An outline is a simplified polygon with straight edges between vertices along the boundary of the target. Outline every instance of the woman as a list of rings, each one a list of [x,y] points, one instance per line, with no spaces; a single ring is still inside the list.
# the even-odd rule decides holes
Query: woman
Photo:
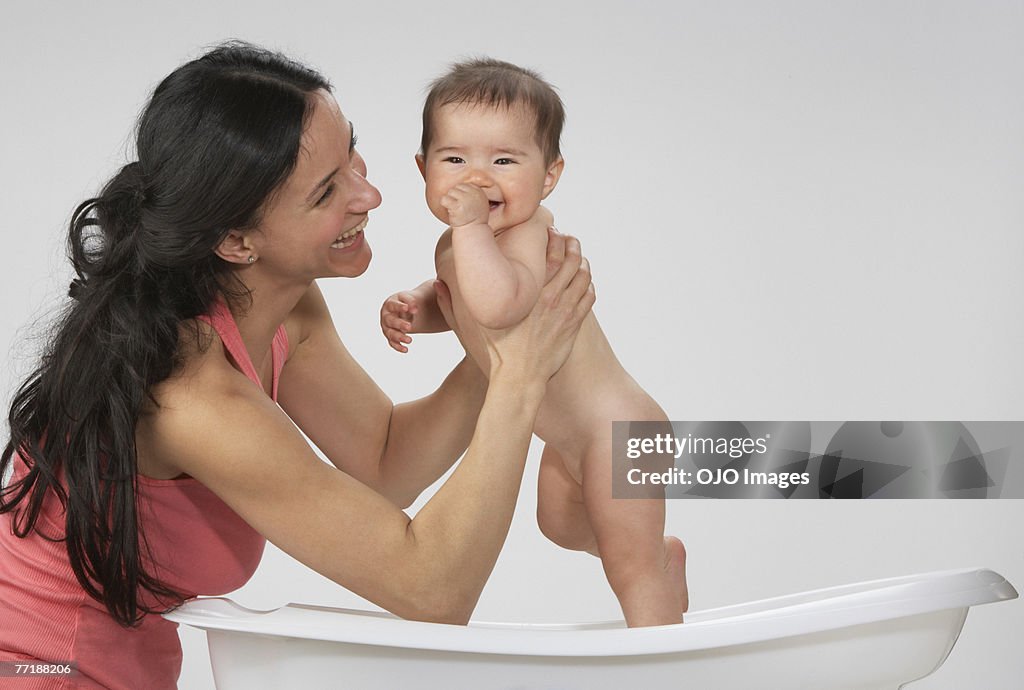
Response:
[[[505,332],[482,331],[494,356],[487,377],[464,359],[430,397],[394,406],[344,349],[314,279],[362,274],[371,258],[362,230],[381,196],[367,180],[353,131],[320,75],[277,54],[239,43],[223,46],[177,69],[157,87],[138,124],[137,161],[124,167],[95,198],[82,203],[71,220],[70,249],[76,272],[71,304],[39,366],[18,392],[10,413],[11,437],[0,463],[0,474],[14,469],[0,504],[0,660],[76,661],[79,686],[174,688],[182,658],[175,625],[156,615],[197,594],[217,595],[240,587],[254,572],[268,539],[297,559],[352,591],[405,618],[466,623],[508,534],[534,420],[547,380],[560,367],[595,296],[576,241],[551,233],[551,270],[542,301],[525,322]],[[411,521],[401,510],[465,452],[453,475]],[[317,443],[335,467],[320,461],[295,426]]]

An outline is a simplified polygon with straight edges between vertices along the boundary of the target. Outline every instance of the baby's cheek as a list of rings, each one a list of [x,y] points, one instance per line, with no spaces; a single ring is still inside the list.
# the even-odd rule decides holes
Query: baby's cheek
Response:
[[[505,224],[509,227],[523,223],[530,219],[533,215],[537,208],[537,205],[531,204],[524,204],[520,203],[513,206],[507,209],[506,217],[504,218]]]

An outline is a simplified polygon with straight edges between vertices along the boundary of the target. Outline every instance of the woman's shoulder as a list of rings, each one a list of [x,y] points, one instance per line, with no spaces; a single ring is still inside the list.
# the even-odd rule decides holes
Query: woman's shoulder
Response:
[[[175,478],[181,473],[176,456],[179,449],[169,447],[167,440],[183,433],[195,437],[201,437],[207,424],[216,417],[215,411],[229,406],[259,390],[248,382],[244,375],[230,364],[223,345],[214,328],[204,321],[196,319],[179,324],[179,346],[174,368],[169,376],[151,387],[137,423],[136,442],[139,471],[149,477],[158,479]]]
[[[179,345],[174,368],[168,377],[150,388],[148,400],[139,419],[138,440],[148,439],[153,442],[150,447],[155,457],[164,458],[163,463],[173,462],[162,452],[160,439],[176,438],[189,430],[207,429],[211,421],[219,418],[219,412],[230,408],[256,418],[267,413],[273,403],[246,375],[233,365],[224,344],[213,326],[204,319],[192,319],[179,324]],[[318,288],[313,284],[285,320],[284,325],[289,342],[288,354],[290,360],[300,344],[308,339],[324,316],[329,320],[329,313]],[[223,433],[230,435],[232,430],[224,428]]]
[[[159,409],[169,406],[178,408],[202,401],[215,401],[243,393],[258,392],[259,388],[252,388],[251,383],[231,362],[224,345],[215,328],[205,319],[191,319],[179,324],[179,345],[174,368],[170,376],[151,388],[152,407]],[[295,352],[296,346],[307,340],[323,323],[330,324],[330,316],[325,300],[314,282],[286,318],[283,324],[289,344],[289,357]]]
[[[174,368],[170,376],[153,387],[151,391],[154,402],[188,401],[197,396],[208,398],[234,394],[240,390],[249,391],[250,384],[245,375],[232,365],[223,342],[214,326],[207,319],[190,319],[179,324],[179,344]],[[282,323],[289,343],[289,356],[295,351],[295,347],[308,339],[317,329],[330,322],[330,314],[321,292],[314,281]]]
[[[179,344],[173,369],[168,377],[151,387],[149,393],[150,403],[144,412],[148,415],[160,413],[165,410],[189,411],[197,408],[200,403],[214,404],[237,395],[258,391],[244,374],[232,365],[224,345],[214,327],[204,320],[194,319],[179,324]]]

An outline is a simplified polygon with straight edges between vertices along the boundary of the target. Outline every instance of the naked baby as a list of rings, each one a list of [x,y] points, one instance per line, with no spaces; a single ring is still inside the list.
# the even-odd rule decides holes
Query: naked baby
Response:
[[[471,323],[494,329],[506,328],[524,318],[533,308],[545,280],[548,228],[553,217],[540,204],[556,186],[564,166],[559,146],[565,111],[555,90],[534,72],[497,60],[479,59],[460,63],[433,83],[424,107],[421,149],[416,159],[426,184],[426,200],[432,214],[448,225],[435,250],[436,277],[447,286],[452,302],[448,321],[438,307],[433,279],[389,298],[382,307],[381,326],[392,348],[406,353],[411,334],[453,329],[468,353],[487,372],[489,355]],[[678,538],[664,535],[665,500],[612,498],[612,422],[618,420],[668,421],[664,411],[620,365],[593,313],[584,321],[570,358],[549,383],[534,429],[545,443],[538,481],[538,523],[545,536],[560,546],[597,555],[630,627],[679,623],[688,606],[684,547]]]

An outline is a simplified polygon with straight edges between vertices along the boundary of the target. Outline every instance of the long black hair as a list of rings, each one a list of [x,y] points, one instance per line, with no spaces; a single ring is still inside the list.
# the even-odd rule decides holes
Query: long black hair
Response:
[[[179,363],[179,327],[208,312],[220,292],[232,300],[247,294],[229,264],[214,253],[230,230],[256,227],[264,201],[293,171],[315,90],[331,88],[324,76],[281,55],[240,41],[222,45],[175,70],[157,86],[137,123],[137,161],[125,165],[98,194],[77,207],[69,224],[68,251],[77,276],[70,286],[70,300],[45,348],[40,364],[16,392],[9,415],[10,439],[0,457],[0,478],[6,475],[17,455],[27,464],[27,475],[0,490],[0,513],[13,511],[15,535],[24,537],[34,530],[43,538],[65,540],[70,563],[81,586],[125,628],[139,624],[146,613],[167,611],[184,597],[146,571],[140,546],[137,497],[136,423],[154,385],[167,378]],[[35,527],[47,492],[55,494],[66,512],[64,537],[47,537]],[[147,591],[165,608],[151,608],[142,602]]]

